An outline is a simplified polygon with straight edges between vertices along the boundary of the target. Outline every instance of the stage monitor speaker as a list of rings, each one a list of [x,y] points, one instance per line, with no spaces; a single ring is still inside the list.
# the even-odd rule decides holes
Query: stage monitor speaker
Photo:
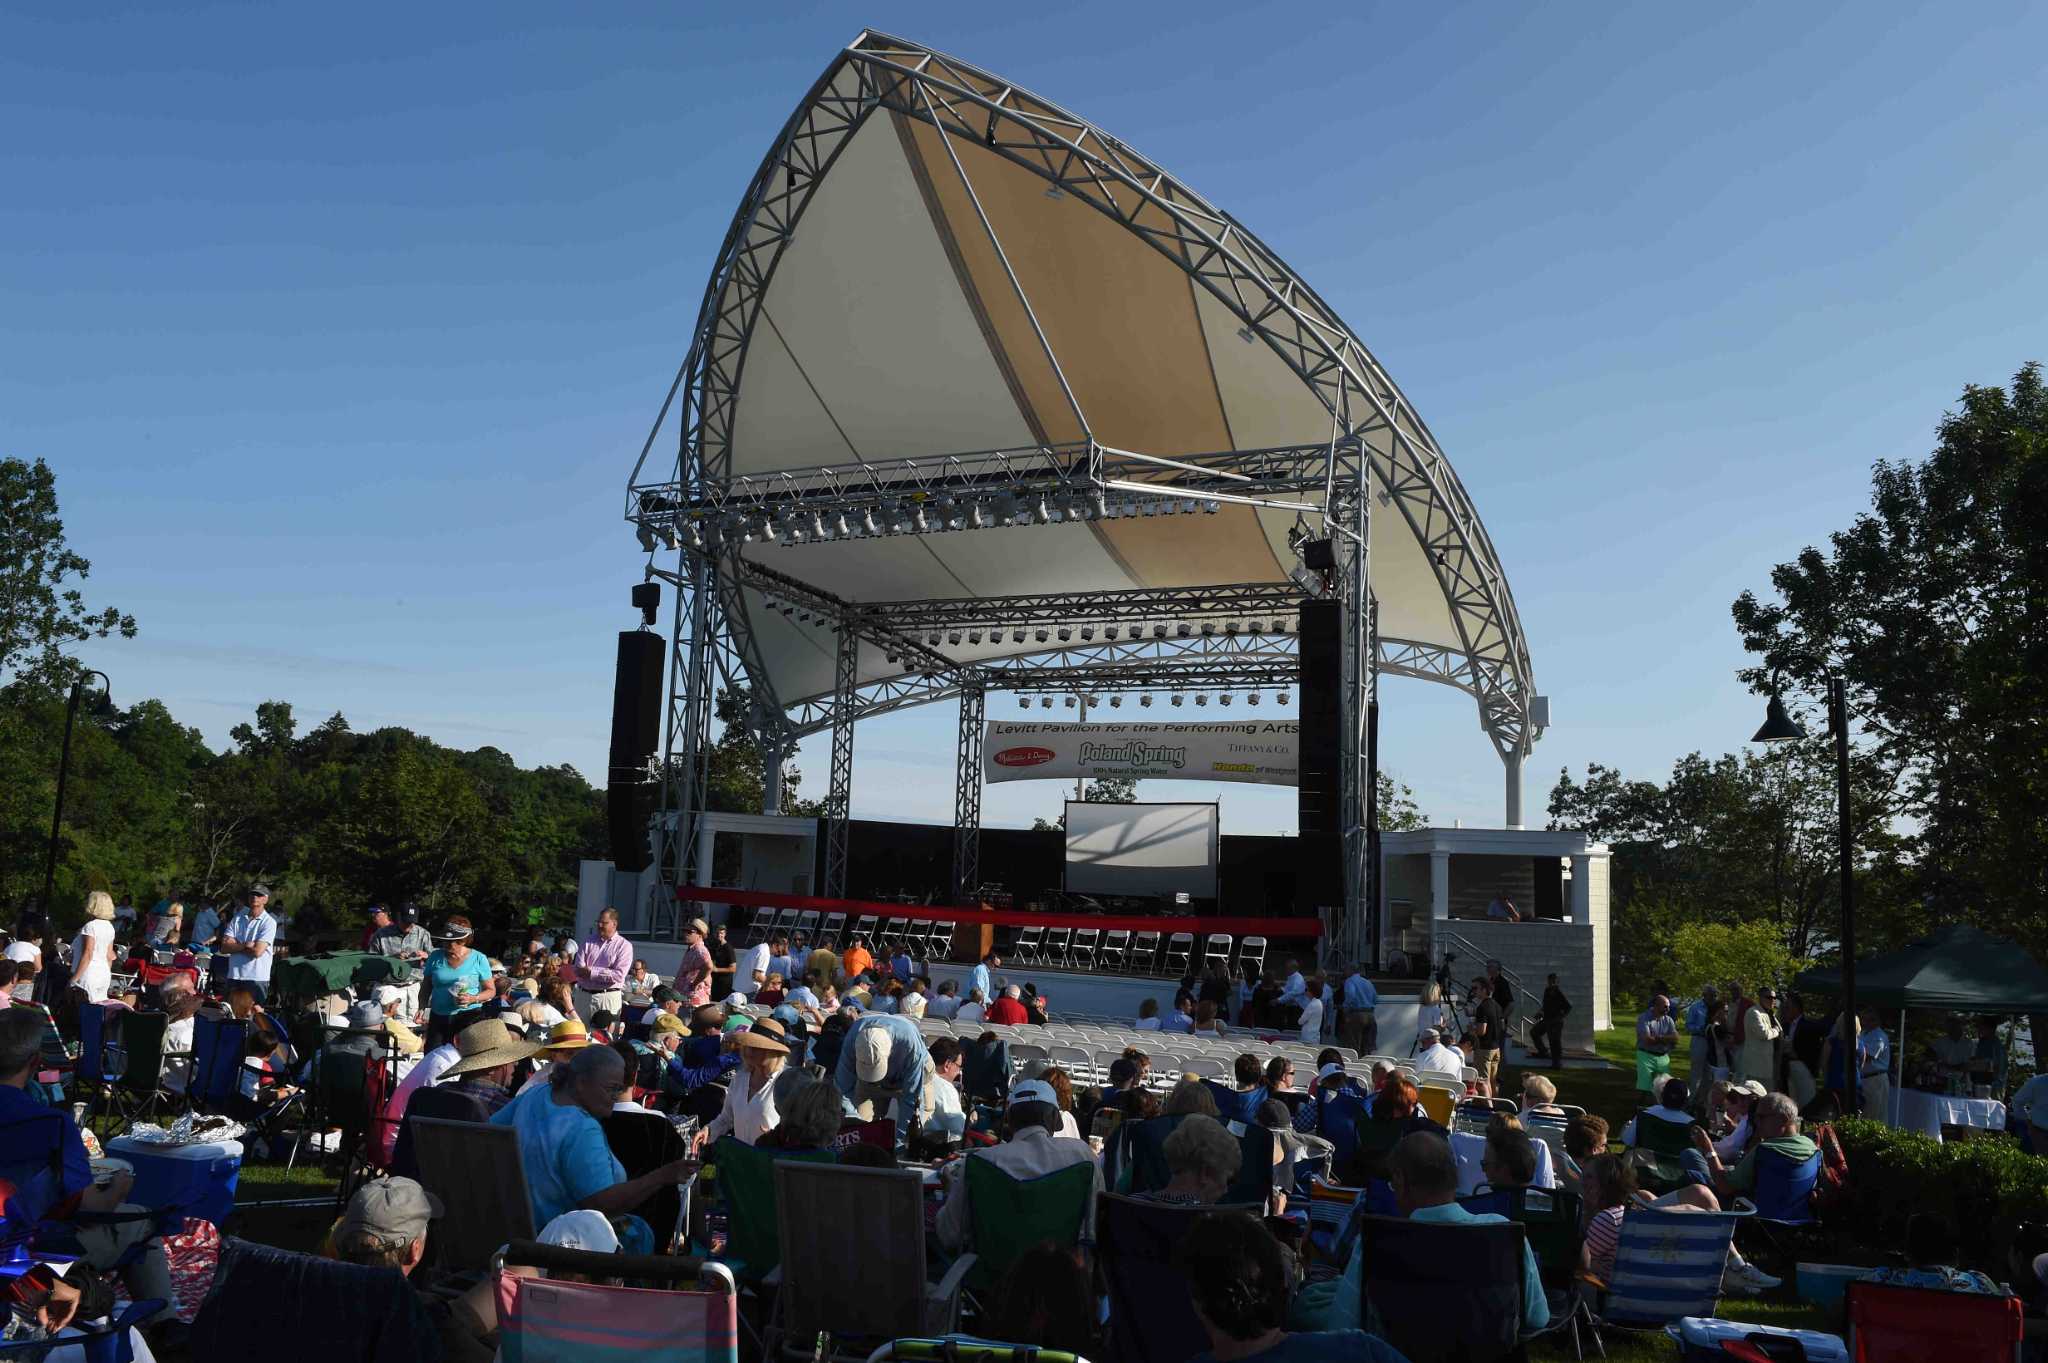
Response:
[[[1302,603],[1299,630],[1300,755],[1298,793],[1298,832],[1303,836],[1341,834],[1341,793],[1340,697],[1342,663],[1340,645],[1342,610],[1339,602],[1318,600]]]
[[[655,810],[659,787],[657,783],[645,780],[614,781],[608,785],[606,796],[607,830],[609,858],[617,870],[629,872],[643,871],[651,861],[649,826]]]
[[[644,780],[648,764],[659,747],[666,639],[656,633],[635,630],[619,633],[609,760],[611,782]]]

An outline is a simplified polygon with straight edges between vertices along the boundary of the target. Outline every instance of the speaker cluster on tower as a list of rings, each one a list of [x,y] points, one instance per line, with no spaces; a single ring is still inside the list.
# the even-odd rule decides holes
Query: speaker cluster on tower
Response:
[[[660,721],[667,640],[645,627],[619,633],[618,640],[607,787],[607,822],[610,859],[619,871],[644,871],[651,858],[649,826],[658,802],[659,784],[652,765],[660,744]],[[634,587],[633,602],[651,627],[659,596],[659,584],[647,583]]]
[[[1297,879],[1297,905],[1303,912],[1343,901],[1341,850],[1341,722],[1340,717],[1342,608],[1335,600],[1308,600],[1301,603],[1298,653],[1300,669],[1298,823],[1302,854]]]

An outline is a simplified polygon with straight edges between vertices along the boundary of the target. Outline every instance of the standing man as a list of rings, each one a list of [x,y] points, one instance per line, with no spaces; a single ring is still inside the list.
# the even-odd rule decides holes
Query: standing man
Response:
[[[1552,973],[1547,976],[1540,1014],[1534,1025],[1535,1038],[1538,1056],[1547,1055],[1546,1066],[1551,1067],[1562,1067],[1562,1034],[1565,1018],[1572,1009],[1572,1004],[1559,985],[1559,975]]]
[[[935,1071],[926,1044],[913,1019],[883,1014],[867,1014],[848,1033],[836,1067],[835,1082],[842,1095],[854,1105],[862,1121],[884,1118],[891,1100],[906,1098],[917,1108],[916,1119],[920,1125],[931,1113],[927,1084]]]
[[[201,904],[194,916],[187,944],[192,948],[205,947],[211,949],[216,948],[224,914],[220,908],[209,901]]]
[[[733,992],[751,1000],[764,984],[773,955],[782,943],[779,934],[740,952],[732,985]]]
[[[390,911],[384,905],[372,905],[368,912],[369,922],[361,936],[358,949],[367,952],[372,951],[375,939],[382,930],[391,926],[392,918]]]
[[[1487,916],[1490,920],[1510,922],[1521,922],[1524,916],[1514,903],[1509,888],[1503,884],[1488,907]]]
[[[600,1010],[619,1016],[623,1006],[623,984],[633,958],[633,947],[619,932],[618,916],[614,908],[606,907],[597,917],[595,939],[582,943],[576,954],[577,989],[589,997],[589,1007],[583,1012],[586,1017]]]
[[[1708,1024],[1719,995],[1715,986],[1709,983],[1703,989],[1701,998],[1689,1006],[1684,1018],[1686,1031],[1689,1039],[1690,1087],[1697,1094],[1704,1094],[1708,1087]]]
[[[1675,1049],[1677,1032],[1676,1022],[1670,1015],[1671,1004],[1668,997],[1660,993],[1653,998],[1649,1009],[1639,1016],[1636,1029],[1636,1090],[1641,1094],[1654,1096],[1656,1080],[1670,1073],[1670,1054]]]
[[[1472,1023],[1474,1042],[1473,1064],[1487,1084],[1487,1093],[1492,1094],[1497,1077],[1505,1030],[1504,1018],[1500,1005],[1492,998],[1492,986],[1483,980],[1475,984]]]
[[[1002,962],[997,952],[991,950],[971,972],[968,987],[969,995],[978,990],[984,1003],[994,998],[991,970],[1001,968]]]
[[[367,950],[404,961],[412,968],[412,977],[402,988],[404,992],[402,1005],[408,1023],[419,1014],[420,976],[426,960],[433,950],[431,935],[417,923],[417,908],[408,904],[396,918],[381,907],[373,913],[373,919],[381,918],[381,926],[374,927]]]
[[[704,943],[707,930],[704,920],[697,918],[689,921],[683,932],[683,953],[674,977],[675,989],[681,996],[681,1001],[693,1010],[710,1002],[715,963]]]
[[[1863,1088],[1863,1115],[1878,1121],[1887,1121],[1889,1112],[1889,1086],[1892,1055],[1892,1044],[1875,1009],[1864,1011],[1864,1028],[1858,1046],[1859,1071]]]
[[[1503,1038],[1512,1019],[1516,997],[1511,984],[1503,975],[1501,964],[1496,958],[1485,963],[1490,996],[1500,1009],[1503,1021]]]
[[[1368,977],[1366,963],[1361,960],[1344,982],[1341,995],[1342,1014],[1339,1030],[1340,1042],[1360,1055],[1372,1054],[1377,1042],[1376,1008],[1378,1000],[1376,989]]]
[[[734,981],[736,965],[736,952],[727,937],[727,926],[722,922],[712,928],[705,945],[712,963],[711,997],[722,999],[734,991]]]
[[[236,915],[221,938],[220,952],[228,957],[228,977],[230,981],[247,983],[257,1004],[265,1001],[273,963],[272,950],[276,937],[276,920],[266,912],[270,891],[266,885],[256,884],[248,891],[246,909]]]
[[[1772,987],[1765,985],[1759,989],[1753,1006],[1743,1014],[1739,1060],[1741,1077],[1755,1079],[1769,1088],[1775,1080],[1776,1064],[1776,1043],[1783,1030],[1778,1019],[1776,993]]]

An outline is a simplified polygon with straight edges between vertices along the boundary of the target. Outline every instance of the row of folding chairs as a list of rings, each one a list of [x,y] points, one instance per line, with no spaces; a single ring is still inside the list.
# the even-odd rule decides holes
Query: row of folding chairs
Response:
[[[864,939],[877,957],[893,956],[900,948],[919,958],[942,956],[951,950],[954,923],[944,920],[863,915],[849,921],[847,914],[767,907],[757,910],[748,923],[740,940],[744,946],[758,945],[778,931],[792,938],[801,935],[810,946],[839,952],[856,937]]]
[[[1104,968],[1123,973],[1162,974],[1176,977],[1190,972],[1196,948],[1195,934],[1183,932],[1166,935],[1159,932],[1027,925],[1008,941],[1003,953],[1027,964],[1086,969]],[[1209,934],[1203,947],[1202,968],[1213,966],[1240,971],[1246,967],[1262,973],[1267,949],[1265,936],[1246,936],[1240,944],[1230,934]]]

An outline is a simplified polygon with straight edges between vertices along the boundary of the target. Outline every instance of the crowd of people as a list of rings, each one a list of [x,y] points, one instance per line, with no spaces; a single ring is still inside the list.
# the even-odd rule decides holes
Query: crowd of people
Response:
[[[166,1229],[129,1198],[133,1181],[95,1172],[95,1139],[63,1100],[62,1070],[76,1064],[79,1011],[96,1007],[113,1035],[129,1015],[163,1015],[162,1089],[174,1098],[193,1084],[195,1022],[209,1016],[245,1023],[248,1082],[237,1094],[252,1158],[325,1142],[300,1097],[322,1064],[384,1065],[393,1082],[369,1134],[369,1176],[342,1211],[324,1251],[347,1262],[393,1268],[422,1284],[428,1227],[444,1211],[424,1182],[418,1122],[426,1118],[506,1127],[520,1151],[532,1223],[547,1241],[635,1254],[718,1248],[726,1233],[701,1199],[694,1225],[650,1219],[658,1199],[741,1148],[847,1163],[931,1168],[931,1263],[998,1250],[1013,1263],[976,1324],[1023,1344],[1094,1348],[1102,1323],[1089,1275],[1101,1193],[1200,1215],[1172,1257],[1215,1359],[1399,1358],[1366,1302],[1362,1216],[1483,1225],[1501,1216],[1469,1206],[1474,1190],[1567,1189],[1584,1216],[1577,1270],[1596,1283],[1614,1275],[1625,1212],[1639,1205],[1711,1216],[1756,1195],[1762,1162],[1821,1160],[1824,1184],[1846,1173],[1833,1133],[1802,1120],[1799,1079],[1825,1092],[1830,1036],[1810,1059],[1799,1050],[1804,1014],[1760,989],[1733,1033],[1718,990],[1681,1034],[1664,997],[1637,1020],[1642,1109],[1620,1127],[1562,1104],[1558,1082],[1535,1066],[1521,1072],[1516,1107],[1454,1130],[1429,1115],[1417,1079],[1463,1086],[1475,1100],[1499,1096],[1502,1046],[1518,999],[1496,963],[1465,991],[1466,1008],[1425,1028],[1407,1065],[1359,1062],[1376,1045],[1378,994],[1363,968],[1332,979],[1286,959],[1268,975],[1205,970],[1184,981],[1169,1014],[1148,1002],[1134,1027],[1164,1033],[1283,1032],[1320,1046],[1313,1067],[1284,1055],[1239,1054],[1226,1079],[1159,1082],[1139,1045],[1085,1077],[1044,1061],[1008,1064],[1003,1034],[950,1035],[923,1025],[937,1019],[1016,1026],[1050,1021],[1050,1001],[991,952],[958,983],[932,980],[924,962],[853,936],[838,950],[780,934],[736,947],[722,925],[687,922],[673,971],[652,970],[607,909],[585,938],[535,932],[490,955],[466,918],[374,909],[357,945],[406,969],[287,1007],[270,989],[281,934],[260,884],[225,911],[162,905],[137,924],[140,950],[122,957],[109,897],[91,898],[84,927],[46,974],[39,943],[21,932],[0,961],[0,985],[15,1001],[0,1020],[0,1124],[50,1120],[60,1177],[27,1209],[38,1221],[125,1211],[128,1219],[75,1227],[81,1269],[18,1299],[17,1325],[46,1332],[99,1313],[118,1296],[171,1300]],[[1071,1188],[1079,1213],[1070,1233],[1049,1243],[990,1245],[1009,1230],[976,1211],[975,1190],[991,1177]],[[419,1305],[451,1359],[491,1357],[497,1326],[491,1294],[422,1294]],[[616,1150],[609,1124],[622,1113],[660,1114],[682,1143],[653,1162]],[[1359,1191],[1341,1232],[1321,1244],[1311,1230],[1311,1184]],[[1543,1330],[1555,1303],[1528,1251],[1516,1273],[1525,1331]],[[1722,1289],[1752,1295],[1778,1281],[1733,1252]],[[1930,1224],[1903,1271],[1936,1273],[1945,1254]],[[1670,1077],[1668,1055],[1692,1044],[1703,1086]],[[1954,1291],[1986,1291],[1982,1275],[1942,1274]],[[1569,1010],[1553,977],[1539,1019]],[[2014,1284],[2038,1301],[2039,1279]]]

